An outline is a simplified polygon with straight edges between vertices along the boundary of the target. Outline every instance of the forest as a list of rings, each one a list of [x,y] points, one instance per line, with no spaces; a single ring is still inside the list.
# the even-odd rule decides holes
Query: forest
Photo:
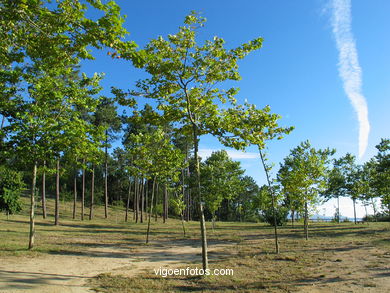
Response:
[[[263,225],[273,241],[272,253],[283,255],[287,227],[303,235],[307,242],[312,228],[314,238],[319,237],[317,227],[309,220],[320,204],[329,200],[347,196],[353,201],[354,221],[348,224],[350,229],[362,229],[360,222],[384,222],[390,220],[390,139],[384,137],[376,144],[377,154],[362,164],[350,153],[340,156],[334,148],[319,149],[311,144],[309,138],[292,149],[279,166],[275,166],[268,158],[270,140],[283,145],[283,139],[295,130],[293,125],[285,126],[281,116],[271,111],[272,106],[238,102],[239,88],[230,86],[240,82],[239,62],[254,51],[261,50],[263,38],[256,38],[233,48],[226,48],[224,39],[217,37],[203,42],[198,40],[198,34],[207,23],[202,15],[193,11],[186,16],[178,31],[152,39],[143,48],[130,38],[123,24],[125,20],[118,5],[114,1],[86,0],[67,0],[49,1],[25,0],[11,1],[1,0],[0,5],[0,111],[1,117],[0,140],[0,209],[4,214],[2,225],[23,216],[23,228],[29,235],[22,239],[26,251],[33,251],[44,245],[40,237],[42,223],[50,224],[58,233],[72,221],[86,227],[98,219],[100,225],[113,225],[113,218],[141,234],[140,242],[149,244],[160,239],[157,230],[167,227],[185,239],[194,236],[201,249],[201,264],[204,271],[209,269],[208,237],[211,233],[211,246],[217,233],[228,233],[228,223],[251,226],[251,233],[256,233],[256,225]],[[111,57],[113,62],[119,58],[143,73],[144,78],[126,88],[109,87],[110,95],[102,95],[104,72],[89,76],[83,72],[83,60],[93,61],[97,49]],[[259,172],[265,173],[267,183],[260,186],[238,162],[229,157],[226,148],[244,151],[253,146],[257,147]],[[199,154],[199,143],[202,136],[216,137],[222,148],[203,159]],[[357,201],[373,208],[374,213],[358,221],[355,208]],[[343,226],[343,211],[337,206],[332,222]]]

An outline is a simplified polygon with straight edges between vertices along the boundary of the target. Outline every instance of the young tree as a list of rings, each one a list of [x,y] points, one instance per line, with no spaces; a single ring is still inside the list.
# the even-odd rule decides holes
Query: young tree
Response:
[[[122,124],[120,118],[117,113],[117,108],[113,100],[105,97],[103,97],[100,102],[93,116],[93,123],[98,126],[102,126],[105,130],[104,147],[105,151],[104,168],[104,192],[105,214],[105,218],[109,217],[108,216],[108,148],[110,147],[109,143],[115,139],[115,133],[118,133],[121,129]]]
[[[202,257],[203,269],[208,269],[206,229],[203,210],[203,199],[200,186],[200,171],[198,154],[199,136],[209,133],[216,135],[223,126],[219,118],[220,112],[218,101],[225,104],[228,99],[231,103],[235,103],[234,96],[238,90],[234,88],[226,90],[220,89],[215,86],[219,83],[228,80],[240,80],[237,61],[243,58],[252,51],[261,48],[262,39],[258,38],[237,48],[229,50],[224,48],[224,40],[216,36],[212,41],[206,41],[204,45],[198,45],[196,39],[197,29],[204,25],[205,19],[193,12],[185,18],[184,24],[177,34],[169,35],[167,39],[160,37],[151,41],[142,52],[144,56],[141,66],[151,77],[137,82],[137,87],[141,91],[133,94],[140,95],[157,100],[157,108],[164,113],[164,117],[169,121],[174,121],[186,135],[191,135],[193,139],[195,166],[197,181],[197,199],[199,206],[202,246]]]
[[[239,195],[241,187],[241,177],[244,172],[241,168],[239,162],[232,161],[225,150],[214,152],[210,156],[201,167],[202,172],[201,183],[207,210],[208,209],[212,216],[212,223],[213,229],[215,228],[216,212],[220,207],[223,200],[230,200]]]
[[[318,201],[318,195],[324,192],[326,185],[326,179],[330,157],[335,151],[328,148],[324,150],[317,150],[310,145],[309,141],[304,141],[290,152],[290,155],[285,158],[278,173],[278,180],[283,187],[283,189],[291,194],[298,195],[300,201],[304,206],[304,228],[306,241],[308,238],[308,228],[309,206],[315,206]]]
[[[261,162],[266,175],[268,186],[271,193],[274,191],[270,176],[271,166],[266,163],[267,159],[264,153],[266,146],[265,142],[276,138],[278,139],[282,139],[284,134],[289,134],[293,129],[293,127],[280,127],[277,122],[281,118],[279,115],[270,113],[270,107],[267,106],[262,109],[256,109],[256,105],[246,103],[243,105],[235,105],[235,107],[225,110],[222,116],[225,125],[228,125],[219,136],[220,141],[225,145],[238,149],[244,149],[251,145],[257,146]],[[272,208],[274,219],[275,251],[279,254],[279,249],[276,218],[276,205],[275,194],[272,197]]]

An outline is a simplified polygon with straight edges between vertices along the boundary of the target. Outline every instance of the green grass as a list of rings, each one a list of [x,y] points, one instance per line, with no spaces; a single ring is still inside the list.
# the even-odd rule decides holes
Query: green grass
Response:
[[[224,222],[218,223],[214,233],[208,223],[208,243],[220,243],[228,245],[222,252],[210,253],[210,268],[230,268],[234,270],[234,276],[210,276],[206,277],[170,276],[163,278],[152,271],[133,277],[127,277],[118,273],[112,274],[108,273],[97,276],[90,285],[100,292],[180,292],[187,291],[236,292],[257,292],[262,289],[271,292],[287,292],[294,291],[296,287],[317,280],[332,281],[329,276],[337,267],[337,263],[345,261],[337,258],[337,253],[345,251],[360,251],[373,247],[378,249],[377,256],[373,255],[371,262],[367,264],[367,269],[379,267],[374,258],[380,258],[384,255],[390,255],[390,223],[355,224],[351,223],[319,223],[310,225],[309,240],[304,240],[302,225],[279,227],[281,254],[274,254],[273,228],[265,224],[251,223],[234,223]],[[55,253],[77,255],[86,253],[86,248],[110,246],[124,246],[135,253],[144,247],[146,224],[134,223],[130,213],[129,222],[125,223],[123,209],[110,210],[108,219],[103,218],[103,207],[96,207],[94,220],[89,221],[87,215],[84,221],[71,219],[71,203],[63,203],[59,226],[55,226],[52,215],[44,221],[38,209],[36,225],[36,246],[31,250],[27,250],[29,225],[27,199],[24,199],[24,210],[22,214],[11,216],[8,221],[5,215],[0,215],[0,258],[6,256],[17,256],[33,257]],[[168,245],[184,239],[180,221],[171,219],[164,225],[160,218],[157,223],[152,220],[152,228],[151,239],[154,244]],[[187,222],[187,239],[199,244],[199,222]],[[332,258],[335,264],[328,272],[319,271],[319,267],[329,262]],[[200,264],[184,263],[180,267],[201,267]],[[48,206],[49,214],[53,213],[53,202],[49,199]],[[373,286],[371,282],[365,281],[366,286]]]

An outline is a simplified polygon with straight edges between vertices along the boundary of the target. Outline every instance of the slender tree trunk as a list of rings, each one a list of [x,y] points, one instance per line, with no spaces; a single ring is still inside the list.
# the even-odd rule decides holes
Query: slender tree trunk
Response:
[[[304,221],[304,225],[305,239],[308,240],[308,204],[306,199],[305,201],[305,210]]]
[[[147,219],[149,213],[148,210],[148,205],[149,189],[149,183],[147,178],[145,181],[145,214]]]
[[[60,191],[60,161],[58,158],[56,165],[56,191],[55,210],[55,225],[59,225],[59,209]]]
[[[105,162],[104,181],[104,190],[105,208],[105,217],[107,220],[108,216],[108,145],[107,147],[108,141],[108,131],[106,130],[105,152]]]
[[[82,188],[81,205],[81,219],[83,222],[84,218],[84,210],[85,204],[84,206],[85,200],[85,159],[83,159],[83,163],[82,178]]]
[[[267,168],[265,164],[264,159],[260,146],[258,146],[259,154],[260,154],[261,160],[264,170],[265,171],[268,184],[271,193],[272,205],[273,219],[274,225],[274,229],[275,247],[275,251],[277,255],[279,252],[278,234],[277,227],[276,213],[275,202],[275,198],[272,186],[270,180]]]
[[[76,211],[77,195],[77,170],[75,170],[74,177],[74,194],[73,211],[73,219],[77,218],[76,217]]]
[[[136,220],[136,224],[138,220],[138,218],[136,216],[136,202],[138,186],[138,178],[134,177],[134,187],[133,204],[133,220]]]
[[[149,240],[150,227],[152,212],[153,214],[153,202],[155,190],[155,177],[153,178],[152,193],[151,198],[150,211],[148,219],[147,233],[146,238],[146,244],[148,244]]]
[[[159,184],[157,181],[156,186],[155,202],[154,207],[155,205],[154,212],[155,221],[156,223],[158,219],[157,208],[158,203],[159,189]]]
[[[169,194],[167,188],[165,191],[165,221],[167,221],[169,216]]]
[[[165,223],[167,218],[167,206],[166,208],[167,201],[166,203],[167,199],[166,200],[167,196],[167,188],[166,184],[164,184],[163,193],[164,191],[163,200],[163,223]]]
[[[95,168],[96,167],[92,166],[91,181],[91,194],[90,209],[89,220],[92,220],[93,218],[94,199],[94,188],[95,172]]]
[[[126,209],[125,218],[125,222],[129,221],[128,220],[128,213],[130,201],[131,191],[131,178],[129,175],[129,186],[127,200]]]
[[[144,191],[145,187],[144,178],[142,178],[141,180],[141,184],[140,201],[140,223],[143,223],[144,213]]]
[[[203,199],[201,194],[200,171],[200,167],[198,153],[198,147],[199,143],[197,131],[198,131],[197,127],[195,123],[193,123],[193,127],[194,149],[195,167],[197,186],[197,191],[199,203],[200,219],[201,236],[202,246],[202,261],[203,269],[204,271],[208,270],[208,259],[207,244],[206,227],[204,215],[203,204]]]
[[[181,214],[181,219],[183,231],[183,236],[186,237],[186,231],[185,226],[184,215],[182,211]]]
[[[356,200],[357,199],[353,198],[353,202],[354,214],[354,223],[357,224],[356,213]]]
[[[42,183],[42,192],[41,196],[42,206],[43,217],[45,220],[47,216],[46,209],[46,179],[45,181],[46,176],[45,175],[46,161],[44,161],[43,166]]]
[[[29,244],[28,249],[32,249],[34,245],[35,227],[35,216],[34,212],[35,204],[35,196],[36,182],[37,166],[37,162],[35,161],[34,163],[32,175],[32,183],[31,192],[30,211],[30,227],[29,240]]]
[[[338,211],[338,223],[342,222],[341,221],[341,220],[340,217],[341,219],[340,208],[340,200],[338,195],[337,197]]]

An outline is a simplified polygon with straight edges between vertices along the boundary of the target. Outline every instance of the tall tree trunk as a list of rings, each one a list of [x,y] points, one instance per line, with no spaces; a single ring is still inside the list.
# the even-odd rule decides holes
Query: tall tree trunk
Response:
[[[158,219],[157,208],[158,202],[159,188],[159,184],[157,181],[156,186],[155,202],[154,207],[155,205],[154,211],[155,221],[156,223]]]
[[[141,184],[140,201],[140,223],[143,223],[144,207],[144,178],[142,178],[141,180]]]
[[[272,209],[274,226],[274,230],[275,246],[275,251],[277,255],[279,252],[278,234],[277,227],[276,213],[275,202],[275,198],[272,186],[271,185],[271,184],[267,167],[266,167],[264,159],[260,146],[258,146],[258,148],[261,159],[262,164],[265,172],[270,192],[271,192],[272,205]]]
[[[152,212],[153,214],[153,202],[155,190],[155,181],[156,181],[155,177],[153,178],[152,193],[151,198],[150,211],[148,219],[147,233],[146,238],[146,244],[148,244],[149,240],[150,227]]]
[[[56,190],[55,209],[55,225],[59,225],[59,209],[60,191],[60,161],[58,158],[56,165]]]
[[[167,189],[166,188],[165,195],[165,211],[166,209],[165,214],[165,221],[167,221],[169,217],[169,194]]]
[[[74,194],[73,211],[73,219],[77,218],[76,217],[76,211],[77,195],[77,170],[75,170],[74,175]]]
[[[305,201],[305,208],[304,221],[304,225],[305,239],[308,240],[308,207],[307,198]]]
[[[165,223],[167,218],[167,213],[166,202],[167,192],[167,188],[166,184],[164,184],[163,193],[164,191],[163,200],[163,223]]]
[[[29,244],[28,249],[32,249],[34,245],[35,227],[35,216],[34,212],[35,204],[35,195],[36,183],[37,165],[37,161],[34,162],[34,163],[32,175],[31,197],[30,206],[30,227],[29,240]]]
[[[145,214],[147,219],[149,213],[148,210],[148,205],[149,189],[149,182],[147,178],[145,181]]]
[[[43,165],[42,182],[42,192],[41,196],[42,206],[43,217],[45,220],[47,216],[46,209],[46,179],[45,181],[46,176],[45,175],[46,161],[44,161]]]
[[[353,198],[353,202],[354,214],[354,223],[357,224],[356,213],[356,200],[357,199]]]
[[[131,191],[131,178],[129,175],[129,186],[127,200],[126,206],[125,221],[126,223],[128,220],[128,214],[130,201]]]
[[[194,148],[195,167],[197,186],[197,191],[199,203],[200,221],[201,234],[202,248],[202,261],[203,269],[204,271],[208,270],[208,257],[207,246],[206,227],[204,215],[203,204],[203,199],[201,194],[200,171],[200,167],[198,153],[198,147],[199,143],[197,131],[198,131],[197,127],[195,123],[192,124],[193,128]]]
[[[92,166],[91,181],[91,196],[90,207],[89,220],[92,220],[93,218],[94,199],[94,188],[95,172],[95,166]]]
[[[138,183],[138,178],[136,177],[134,177],[134,187],[133,204],[133,220],[139,220],[136,217],[136,201],[137,197]],[[137,224],[137,221],[136,222]]]
[[[104,190],[105,208],[105,217],[107,220],[108,216],[108,130],[106,130],[105,152],[105,159],[104,184]]]
[[[81,219],[82,221],[84,220],[84,216],[85,198],[85,159],[83,159],[83,163],[82,178],[82,188],[81,205]]]

